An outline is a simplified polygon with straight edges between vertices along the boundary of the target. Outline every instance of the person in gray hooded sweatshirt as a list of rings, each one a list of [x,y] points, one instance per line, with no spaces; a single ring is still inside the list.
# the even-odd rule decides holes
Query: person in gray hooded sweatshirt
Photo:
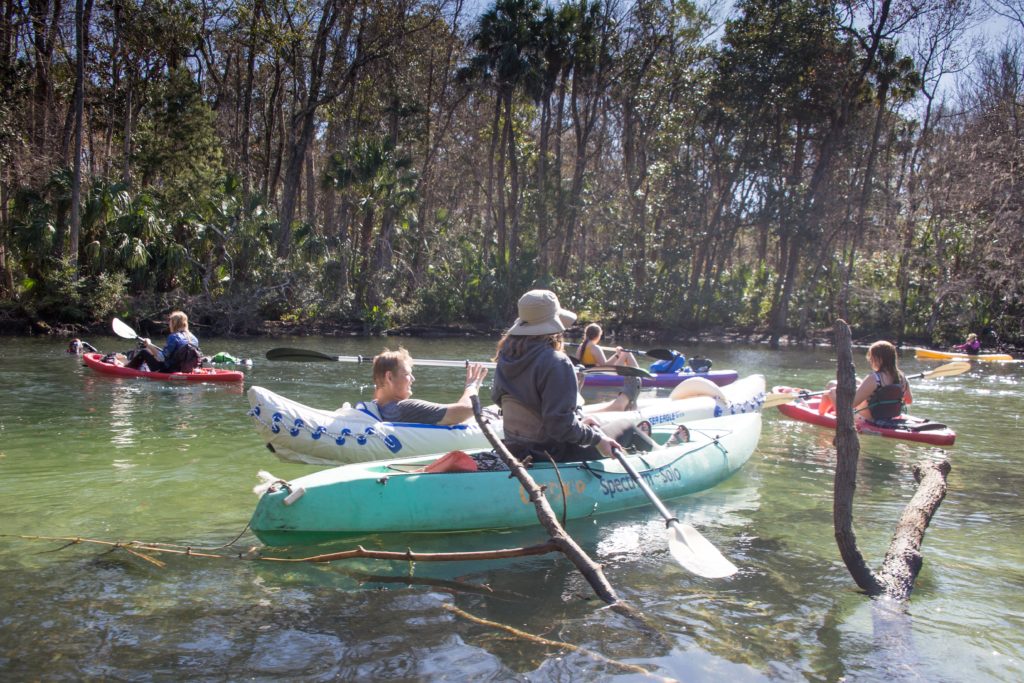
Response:
[[[621,448],[620,441],[649,451],[651,446],[627,418],[608,425],[602,429],[592,417],[584,417],[577,387],[575,365],[563,351],[563,333],[577,319],[575,314],[562,308],[556,295],[548,290],[531,290],[520,298],[518,304],[519,317],[497,345],[496,368],[492,389],[492,400],[501,407],[506,446],[517,457],[547,453],[558,463],[612,457],[612,448]]]

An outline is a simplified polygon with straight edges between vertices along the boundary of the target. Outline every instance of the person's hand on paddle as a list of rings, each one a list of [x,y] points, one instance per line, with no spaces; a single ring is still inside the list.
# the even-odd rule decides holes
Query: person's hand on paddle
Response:
[[[621,450],[621,446],[618,442],[601,432],[602,439],[596,446],[597,450],[606,458],[610,458],[614,456],[614,451],[617,449]]]
[[[618,442],[608,436],[601,430],[600,423],[592,416],[583,417],[582,423],[596,428],[601,437],[601,441],[594,445],[601,455],[606,458],[613,457],[615,449],[621,449],[622,447]]]

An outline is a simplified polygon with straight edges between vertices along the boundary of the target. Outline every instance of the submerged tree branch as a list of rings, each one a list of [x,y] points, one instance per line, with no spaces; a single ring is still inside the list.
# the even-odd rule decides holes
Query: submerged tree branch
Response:
[[[503,631],[532,644],[577,652],[630,673],[638,673],[659,680],[674,680],[657,676],[648,670],[640,666],[611,659],[601,654],[585,648],[567,643],[543,638],[501,623],[477,617],[453,605],[444,603],[443,608],[456,615],[474,623]]]

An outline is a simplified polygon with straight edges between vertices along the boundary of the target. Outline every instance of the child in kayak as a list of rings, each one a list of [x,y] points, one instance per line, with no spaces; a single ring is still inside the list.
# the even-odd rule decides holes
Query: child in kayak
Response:
[[[855,392],[853,403],[855,411],[868,411],[872,419],[890,419],[899,415],[903,406],[912,403],[912,396],[909,384],[897,365],[897,353],[894,345],[886,341],[877,341],[870,346],[866,357],[873,371],[862,379]],[[822,397],[819,407],[819,414],[834,412],[836,387],[832,386]]]
[[[599,345],[604,332],[598,323],[591,323],[585,328],[583,340],[577,350],[576,360],[585,368],[607,365],[618,365],[636,368],[640,367],[634,355],[620,347],[616,347],[615,353],[610,356],[606,356],[603,349]],[[639,377],[625,377],[623,390],[616,400],[616,410],[631,410],[636,408],[636,401],[641,388],[641,381]]]
[[[981,344],[976,333],[969,333],[964,343],[958,345],[954,345],[953,348],[970,355],[979,355]]]

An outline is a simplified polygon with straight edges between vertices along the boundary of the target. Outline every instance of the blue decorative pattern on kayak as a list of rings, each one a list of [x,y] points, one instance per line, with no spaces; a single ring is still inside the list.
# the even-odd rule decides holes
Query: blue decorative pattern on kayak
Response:
[[[341,428],[337,433],[332,433],[325,427],[321,425],[311,425],[301,418],[295,418],[290,425],[286,424],[286,418],[279,412],[273,412],[269,420],[264,417],[261,406],[257,405],[251,408],[248,415],[265,426],[274,434],[280,434],[283,428],[292,437],[299,437],[304,434],[308,434],[312,440],[319,440],[326,435],[330,439],[340,446],[346,445],[349,439],[354,437],[355,443],[361,446],[365,446],[371,437],[379,438],[391,453],[397,453],[404,447],[396,435],[382,433],[372,426],[367,426],[359,434],[346,427]]]

